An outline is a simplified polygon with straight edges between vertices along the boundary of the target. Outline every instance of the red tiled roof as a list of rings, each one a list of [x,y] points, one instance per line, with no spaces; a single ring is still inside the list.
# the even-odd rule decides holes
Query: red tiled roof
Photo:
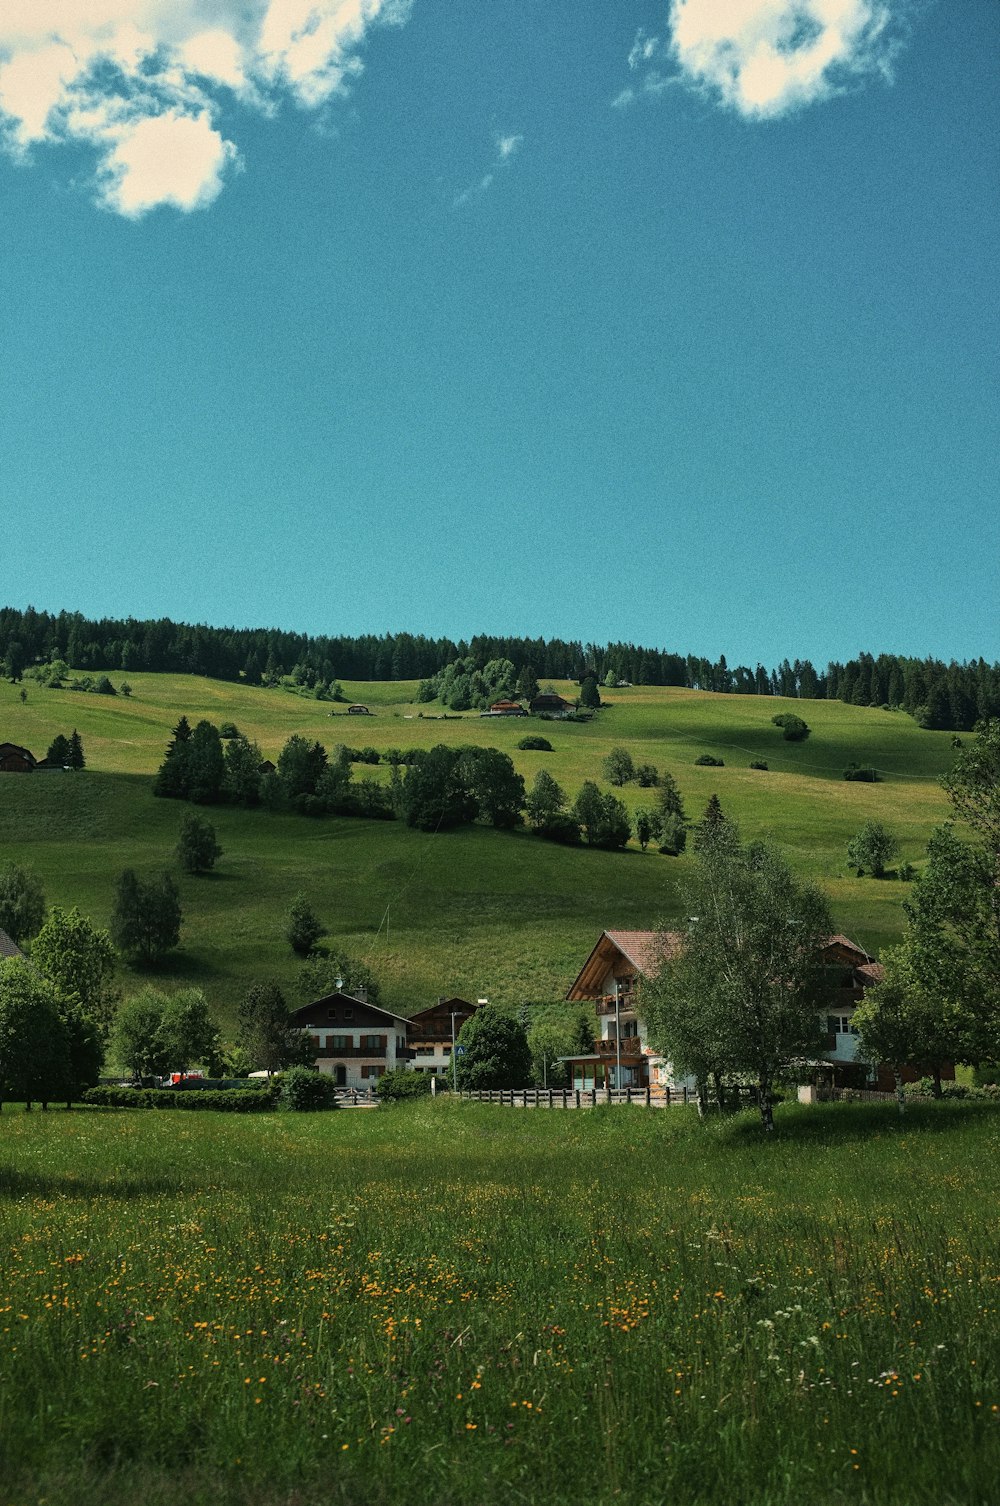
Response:
[[[655,971],[661,960],[678,955],[684,938],[677,932],[637,931],[604,931],[566,994],[567,999],[574,1001],[598,997],[600,985],[609,968],[614,966],[616,954],[623,958],[643,977]]]
[[[856,954],[867,961],[871,960],[869,955],[864,949],[843,934],[838,933],[828,937],[824,947],[832,947],[839,946]]]

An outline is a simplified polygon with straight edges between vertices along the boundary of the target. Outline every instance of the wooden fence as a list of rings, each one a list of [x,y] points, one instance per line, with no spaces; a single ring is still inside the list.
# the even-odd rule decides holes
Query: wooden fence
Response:
[[[578,1089],[568,1088],[478,1091],[463,1091],[458,1095],[463,1101],[489,1103],[513,1107],[559,1109],[589,1108],[604,1104],[627,1104],[649,1108],[664,1108],[697,1103],[697,1094],[685,1088],[672,1090],[668,1088]]]

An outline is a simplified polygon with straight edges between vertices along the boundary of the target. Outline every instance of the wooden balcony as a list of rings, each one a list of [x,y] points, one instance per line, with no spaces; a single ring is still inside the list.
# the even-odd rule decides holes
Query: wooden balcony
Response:
[[[634,990],[622,990],[619,996],[617,1008],[621,1015],[636,1014],[636,999]],[[595,1011],[600,1016],[614,1016],[616,1012],[616,1001],[614,995],[600,997],[595,1002]]]
[[[636,1036],[622,1037],[620,1044],[622,1061],[633,1060],[643,1055],[640,1039]],[[600,1055],[602,1059],[613,1061],[617,1059],[617,1041],[610,1039],[600,1039],[595,1044],[595,1052]]]

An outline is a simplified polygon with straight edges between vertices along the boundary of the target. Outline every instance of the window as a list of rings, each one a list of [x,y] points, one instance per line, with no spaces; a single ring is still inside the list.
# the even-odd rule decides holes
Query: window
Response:
[[[397,1035],[396,1040],[396,1048],[397,1052],[403,1052],[406,1048],[406,1037]]]
[[[336,1010],[331,1008],[327,1012],[327,1021],[336,1021]]]
[[[344,1008],[344,1020],[353,1020],[353,1008]]]
[[[419,1057],[433,1056],[434,1052],[434,1048],[430,1046],[417,1046],[415,1049],[415,1054]]]
[[[360,1042],[361,1048],[372,1051],[379,1051],[382,1047],[382,1038],[376,1034],[361,1035]]]
[[[853,1027],[850,1016],[830,1015],[827,1019],[827,1030],[830,1035],[858,1035],[857,1030]]]
[[[349,1049],[352,1043],[350,1036],[339,1034],[327,1035],[326,1042],[326,1049],[338,1051]]]

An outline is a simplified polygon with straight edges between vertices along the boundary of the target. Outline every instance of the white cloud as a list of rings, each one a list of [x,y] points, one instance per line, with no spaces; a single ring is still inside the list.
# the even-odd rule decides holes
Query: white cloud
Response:
[[[313,111],[345,92],[362,67],[359,50],[372,24],[404,22],[412,0],[0,0],[0,130],[7,152],[25,161],[33,148],[49,144],[85,144],[95,151],[98,199],[121,214],[138,216],[161,204],[189,211],[212,202],[221,190],[226,172],[239,162],[238,149],[216,129],[221,100],[228,97],[262,113],[273,113],[284,99]]]
[[[624,89],[612,103],[621,109],[641,94],[658,94],[675,82],[685,82],[749,119],[774,118],[833,96],[853,81],[877,73],[889,79],[891,59],[899,40],[893,34],[891,0],[724,0],[670,0],[669,38],[663,41],[639,31],[628,58],[629,70],[639,75],[639,82]],[[657,60],[668,56],[675,71],[665,76]]]
[[[519,152],[524,140],[523,135],[515,133],[507,135],[497,132],[494,136],[494,147],[495,151],[493,168],[509,165],[512,158]],[[477,181],[456,195],[453,201],[453,207],[460,207],[484,195],[491,187],[495,178],[495,170],[488,170]]]

